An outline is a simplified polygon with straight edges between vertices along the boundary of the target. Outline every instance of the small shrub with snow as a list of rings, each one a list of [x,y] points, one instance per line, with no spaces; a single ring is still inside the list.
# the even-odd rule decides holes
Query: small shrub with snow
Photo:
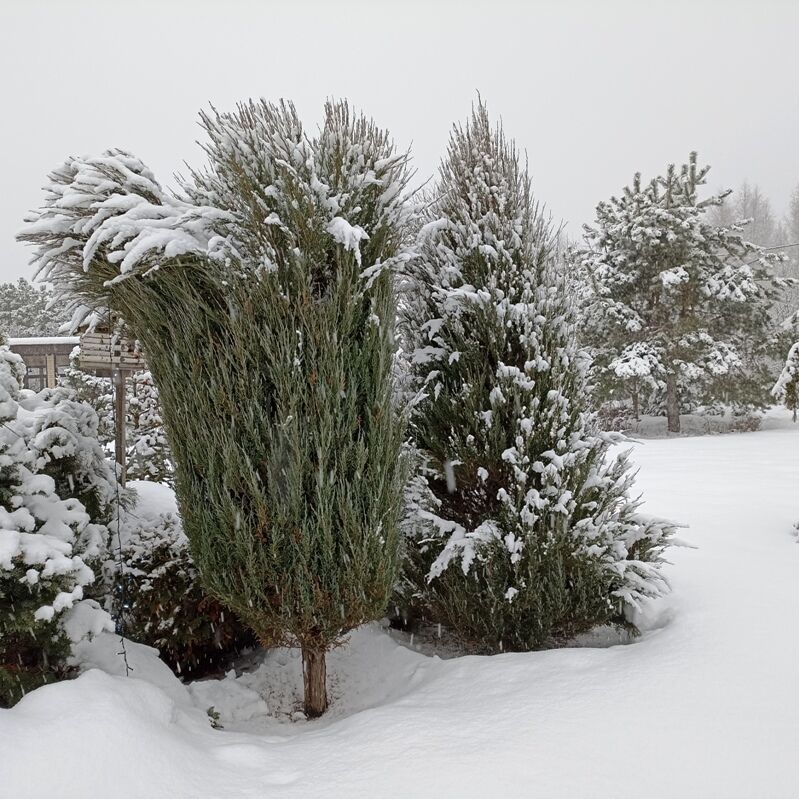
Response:
[[[197,569],[191,557],[188,541],[177,512],[149,510],[142,501],[129,513],[123,513],[121,557],[121,573],[116,576],[113,597],[114,615],[121,619],[125,636],[158,649],[162,659],[181,676],[201,676],[227,663],[232,655],[253,643],[252,637],[233,614],[203,590]]]
[[[109,517],[115,490],[98,442],[90,437],[98,421],[89,406],[69,400],[65,392],[45,390],[36,394],[19,388],[25,371],[20,357],[0,346],[0,706],[10,706],[32,688],[67,675],[70,643],[61,623],[64,613],[84,598],[84,591],[96,580],[91,564],[104,557],[108,530],[101,522]]]
[[[92,521],[106,524],[115,516],[119,501],[129,501],[129,494],[121,490],[112,467],[98,438],[98,417],[91,406],[74,398],[70,392],[62,388],[43,390],[37,393],[22,391],[19,400],[19,420],[24,426],[33,471],[38,474],[46,474],[54,480],[56,493],[60,496],[77,498],[84,506]]]
[[[557,257],[555,237],[532,198],[529,178],[512,144],[490,126],[485,107],[478,105],[466,127],[455,128],[418,246],[419,256],[411,265],[407,326],[413,339],[409,364],[419,391],[411,421],[414,442],[427,464],[407,498],[416,522],[408,541],[409,565],[406,574],[413,598],[478,651],[531,650],[603,623],[630,626],[630,610],[667,589],[659,566],[673,529],[670,524],[641,517],[630,495],[632,478],[624,458],[605,462],[612,436],[598,432],[595,416],[589,412],[585,357],[576,344],[570,294]]]

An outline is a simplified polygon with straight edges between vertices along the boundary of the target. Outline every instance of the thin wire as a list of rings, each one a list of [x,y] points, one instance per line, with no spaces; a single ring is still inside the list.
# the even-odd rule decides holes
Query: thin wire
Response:
[[[24,437],[20,434],[15,430],[7,423],[5,422],[1,422],[2,426],[6,428],[13,434],[18,438],[22,439]]]
[[[132,669],[129,663],[128,659],[124,634],[125,625],[124,620],[124,613],[126,606],[126,598],[125,581],[123,577],[124,564],[122,554],[121,523],[121,514],[119,472],[119,465],[115,454],[113,459],[114,463],[115,488],[116,494],[117,548],[118,584],[120,601],[118,618],[116,620],[117,631],[120,637],[120,643],[121,649],[117,654],[122,656],[126,672],[126,676],[130,676]],[[113,361],[113,332],[112,334],[109,355],[109,365],[111,372],[112,402],[112,416],[115,432],[118,430],[116,409],[117,391],[117,385],[114,378]],[[109,317],[109,331],[112,331],[111,322]]]

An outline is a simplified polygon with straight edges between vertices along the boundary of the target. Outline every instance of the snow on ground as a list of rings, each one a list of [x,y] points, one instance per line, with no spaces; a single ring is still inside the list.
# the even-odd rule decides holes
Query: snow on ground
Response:
[[[137,495],[137,506],[146,508],[147,512],[155,516],[159,514],[179,513],[174,491],[169,485],[145,480],[131,480],[126,483],[128,487],[134,489]]]
[[[159,667],[152,650],[132,644],[133,677],[120,676],[118,638],[100,637],[82,657],[96,667],[75,680],[38,689],[10,711],[0,711],[0,798],[33,799],[113,796],[117,799],[337,798],[441,797],[796,797],[799,793],[796,747],[799,736],[799,548],[791,527],[799,515],[799,429],[777,413],[762,432],[650,440],[634,445],[647,510],[691,525],[681,536],[699,548],[673,552],[672,596],[653,605],[644,623],[647,632],[634,643],[486,657],[431,658],[400,645],[376,625],[360,630],[330,658],[332,707],[327,717],[314,722],[291,720],[299,700],[300,660],[287,650],[272,652],[247,674],[183,688]],[[224,729],[212,729],[205,711],[213,705]]]
[[[698,413],[681,415],[681,432],[677,434],[668,432],[666,418],[662,416],[641,415],[640,420],[628,419],[624,427],[625,433],[633,438],[653,438],[723,434],[741,432],[748,432],[754,429],[769,429],[774,426],[784,427],[786,418],[782,408],[771,408],[764,414],[754,413],[741,417],[730,414]]]

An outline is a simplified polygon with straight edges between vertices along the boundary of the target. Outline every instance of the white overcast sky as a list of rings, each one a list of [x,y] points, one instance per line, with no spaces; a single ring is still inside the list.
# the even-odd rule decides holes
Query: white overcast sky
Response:
[[[759,184],[781,215],[799,178],[799,0],[696,0],[692,2],[547,0],[471,2],[400,2],[181,0],[107,0],[103,2],[0,0],[0,281],[30,275],[27,249],[13,240],[25,212],[39,203],[46,172],[71,154],[87,154],[118,146],[135,152],[167,184],[184,161],[199,162],[197,111],[210,102],[223,110],[248,97],[292,98],[307,125],[316,126],[325,97],[346,97],[390,130],[400,146],[411,146],[420,176],[433,173],[442,154],[452,122],[466,117],[477,90],[528,156],[537,196],[575,237],[599,200],[619,191],[638,169],[648,176],[695,150],[712,166],[711,187],[737,186],[744,178]]]

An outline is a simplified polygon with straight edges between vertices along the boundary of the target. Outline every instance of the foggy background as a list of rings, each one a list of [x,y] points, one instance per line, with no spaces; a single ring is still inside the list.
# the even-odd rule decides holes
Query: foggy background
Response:
[[[709,188],[738,187],[745,180],[757,184],[779,219],[799,178],[799,2],[788,0],[749,2],[543,2],[294,2],[21,2],[0,0],[0,176],[0,282],[31,275],[26,248],[13,240],[27,210],[39,205],[46,173],[70,154],[89,154],[114,146],[132,150],[168,185],[184,160],[199,164],[197,111],[211,102],[222,110],[248,97],[291,98],[308,126],[316,128],[326,96],[344,97],[388,128],[401,148],[411,146],[420,181],[435,170],[453,122],[464,119],[478,90],[495,118],[503,118],[506,133],[527,151],[537,196],[576,238],[598,202],[621,190],[639,169],[648,178],[697,148],[702,162],[712,164]]]

